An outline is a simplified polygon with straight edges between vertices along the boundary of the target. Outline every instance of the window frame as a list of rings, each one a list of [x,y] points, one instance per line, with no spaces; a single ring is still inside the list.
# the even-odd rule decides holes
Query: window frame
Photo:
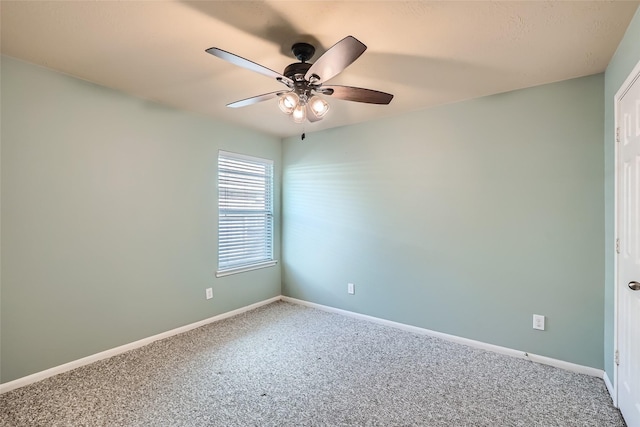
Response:
[[[218,220],[217,226],[218,234],[217,262],[216,277],[221,277],[276,265],[278,261],[274,257],[275,222],[274,207],[274,160],[222,150],[218,150],[217,160]],[[264,191],[265,209],[260,213],[259,206],[255,208],[258,213],[250,213],[253,207],[249,209],[227,208],[222,207],[224,201],[237,200],[224,198],[224,193],[220,183],[225,181],[221,174],[221,160],[241,162],[245,162],[245,166],[257,165],[264,166],[267,170],[264,176],[268,181]],[[228,263],[221,267],[221,247],[224,246],[221,240],[222,232],[225,228],[222,224],[222,218],[231,216],[242,217],[243,213],[246,218],[258,218],[264,215],[265,222],[264,229],[265,238],[263,245],[268,245],[267,256],[255,261]],[[235,178],[242,177],[241,171]],[[247,245],[247,251],[252,245]]]

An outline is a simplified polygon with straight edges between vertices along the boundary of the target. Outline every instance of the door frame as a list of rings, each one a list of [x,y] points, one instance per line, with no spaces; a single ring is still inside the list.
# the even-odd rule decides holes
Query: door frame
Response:
[[[614,97],[614,158],[615,160],[614,171],[614,266],[613,270],[614,290],[614,344],[613,348],[614,352],[614,364],[613,379],[614,383],[611,391],[614,406],[618,408],[618,365],[615,361],[615,355],[618,350],[619,336],[619,300],[620,296],[618,282],[619,258],[617,242],[619,237],[619,226],[620,202],[619,191],[621,187],[619,182],[620,174],[620,158],[618,137],[619,117],[619,103],[621,99],[636,81],[640,82],[640,62],[639,60],[616,93]]]

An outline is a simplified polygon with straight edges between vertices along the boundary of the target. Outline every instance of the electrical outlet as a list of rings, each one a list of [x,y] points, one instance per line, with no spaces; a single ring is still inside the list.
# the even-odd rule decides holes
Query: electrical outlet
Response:
[[[212,288],[206,288],[206,299],[212,299],[213,297],[213,293]]]
[[[352,283],[348,283],[348,285],[347,290],[348,294],[355,294],[355,285]]]
[[[533,317],[533,329],[541,330],[545,330],[545,316],[541,315],[538,315],[534,314]]]

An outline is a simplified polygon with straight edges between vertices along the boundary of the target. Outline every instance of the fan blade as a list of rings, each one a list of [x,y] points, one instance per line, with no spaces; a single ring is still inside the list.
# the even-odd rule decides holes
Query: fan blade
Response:
[[[322,86],[318,91],[326,95],[332,96],[332,97],[345,100],[365,103],[378,104],[389,104],[393,98],[392,94],[374,90],[356,87],[346,86]]]
[[[218,48],[213,47],[206,50],[206,52],[233,64],[239,66],[275,79],[290,87],[293,87],[293,81],[277,72],[254,62],[241,57]]]
[[[246,106],[251,105],[274,98],[286,92],[286,91],[278,91],[264,94],[245,99],[228,104],[227,103],[227,107],[234,108],[238,108]]]
[[[320,84],[332,78],[341,72],[358,58],[367,48],[364,44],[352,36],[347,36],[330,48],[310,67],[305,75],[305,80],[310,81],[314,77],[313,84]]]
[[[315,122],[320,120],[323,118],[318,118],[313,112],[309,104],[306,104],[306,117],[309,122]]]

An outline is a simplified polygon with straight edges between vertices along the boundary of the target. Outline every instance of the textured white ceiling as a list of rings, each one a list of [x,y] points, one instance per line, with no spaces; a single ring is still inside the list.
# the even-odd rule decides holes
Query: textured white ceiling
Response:
[[[316,57],[346,35],[353,35],[369,47],[359,59],[329,83],[358,86],[392,93],[396,96],[388,107],[329,99],[331,109],[325,120],[304,126],[307,132],[366,121],[452,102],[597,73],[604,71],[638,5],[639,1],[519,2],[501,1],[441,2],[419,1],[260,1],[4,1],[0,2],[2,53],[150,100],[246,126],[278,136],[298,135],[303,129],[279,111],[276,99],[238,109],[225,108],[225,104],[285,87],[263,76],[240,68],[205,53],[207,47],[221,48],[280,72],[294,60],[289,48],[296,41],[312,41],[317,47]]]

